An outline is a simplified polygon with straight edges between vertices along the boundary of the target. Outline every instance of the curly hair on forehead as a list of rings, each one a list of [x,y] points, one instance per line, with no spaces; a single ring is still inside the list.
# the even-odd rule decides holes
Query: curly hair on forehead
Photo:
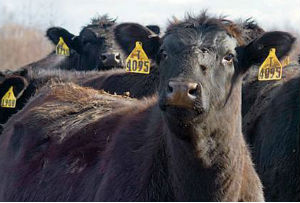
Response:
[[[207,11],[203,11],[200,15],[196,16],[190,15],[192,14],[187,14],[184,20],[179,20],[175,17],[174,17],[170,20],[169,21],[169,25],[167,28],[166,34],[167,34],[187,28],[194,28],[195,30],[202,29],[210,29],[225,30],[229,35],[233,37],[237,40],[239,45],[243,45],[245,44],[247,40],[243,33],[245,33],[243,29],[244,29],[246,25],[248,26],[255,25],[254,21],[249,22],[237,23],[234,22],[226,18],[226,16],[212,17],[207,14]]]
[[[91,27],[95,27],[95,26],[99,27],[99,26],[104,28],[114,26],[116,22],[116,17],[115,19],[111,18],[106,14],[102,15],[98,15],[94,17],[90,20],[90,23],[85,26],[87,28]]]

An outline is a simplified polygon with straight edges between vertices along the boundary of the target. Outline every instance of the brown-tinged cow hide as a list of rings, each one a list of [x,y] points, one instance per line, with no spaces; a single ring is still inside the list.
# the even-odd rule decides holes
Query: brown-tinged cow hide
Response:
[[[173,184],[171,183],[169,183],[167,187],[162,190],[161,193],[159,193],[160,191],[155,190],[156,194],[155,192],[154,194],[158,196],[156,197],[160,200],[165,199],[169,200],[172,199],[172,200],[176,199],[175,194],[177,192],[179,191],[175,191],[175,193],[174,192],[174,188],[171,187],[173,186],[169,186]],[[54,198],[66,200],[66,196],[62,193],[58,193],[60,194],[55,194],[52,196],[48,198]],[[77,200],[77,198],[75,197],[82,196],[79,198],[78,199],[85,199],[83,198],[88,196],[82,195],[82,193],[78,193],[77,196],[76,196],[74,191],[76,191],[71,189],[74,193],[71,193],[75,195],[71,195],[73,196],[71,197]],[[178,91],[178,86],[179,85],[175,84],[175,87],[173,82],[171,85],[172,90],[173,88],[174,87],[176,91],[177,89]],[[172,191],[174,195],[175,196],[170,195],[172,196],[166,196],[167,192],[164,191]],[[161,52],[163,53],[160,53],[159,61],[163,58],[164,60],[165,54],[165,53]],[[205,111],[206,106],[203,106],[198,109],[200,113],[204,110]],[[33,194],[29,192],[28,197],[27,195],[28,199],[34,199],[33,195],[32,197],[31,195]],[[151,199],[151,200],[156,198],[154,197],[150,195],[146,197],[149,197],[148,200]],[[121,198],[126,199],[128,199],[125,197],[127,197],[132,200],[133,199],[128,197],[128,196],[123,196],[118,198],[123,199]],[[204,66],[201,66],[201,69],[204,71],[208,68]],[[242,190],[247,190],[247,191],[243,191],[247,193],[248,191],[249,189],[251,192],[251,188],[247,188],[245,189],[245,188]],[[229,59],[229,61],[232,56],[230,55],[231,56],[226,56],[225,60]],[[165,110],[165,107],[162,102],[161,109],[164,110]],[[267,48],[265,48],[264,57],[266,54],[266,52]],[[254,60],[258,60],[254,58],[250,58],[252,59],[248,61]],[[37,199],[41,198],[42,196],[41,194],[41,196],[36,198]],[[233,35],[235,34],[230,34],[236,38],[237,37]],[[205,53],[206,51],[203,49],[202,51]],[[244,200],[248,198],[240,198]],[[170,104],[173,105],[175,104],[171,102]],[[237,56],[237,57],[242,55],[244,54],[241,54]],[[68,123],[67,127],[68,125],[72,127],[72,125],[70,125]],[[52,170],[56,170],[54,169],[49,169],[50,171]],[[92,195],[91,193],[94,193],[92,192],[85,195],[91,194]],[[102,195],[100,195],[100,200],[102,197]],[[161,163],[157,163],[159,164],[157,165],[161,165]],[[72,183],[70,183],[71,185],[74,183],[71,181]],[[50,188],[46,189],[49,190],[48,193],[50,190]],[[151,190],[152,193],[154,190]],[[192,28],[194,25],[191,26],[191,27]],[[242,57],[242,61],[244,60]],[[109,77],[109,73],[107,76]],[[44,111],[44,113],[46,112],[48,111]],[[158,149],[158,151],[160,150],[162,149]],[[86,183],[82,183],[80,184],[84,184]],[[111,158],[110,156],[108,159]],[[137,197],[135,200],[138,199]],[[75,92],[74,95],[76,95]],[[180,109],[179,113],[181,111]],[[67,132],[69,132],[68,129]],[[47,141],[48,140],[44,141],[47,142]],[[155,160],[153,161],[157,161],[157,160]],[[105,184],[110,184],[108,183],[107,183]],[[46,193],[47,192],[43,193],[46,194]],[[43,140],[42,143],[44,142]],[[127,158],[125,155],[124,156]],[[158,160],[159,162],[161,161]],[[239,60],[241,60],[240,58]],[[178,98],[177,96],[176,98]],[[67,115],[69,115],[68,113]],[[63,127],[62,129],[64,129]],[[163,166],[165,166],[164,164]],[[165,172],[164,170],[163,172]],[[115,187],[117,187],[116,185]],[[100,194],[102,194],[101,192]],[[196,198],[198,198],[197,196]],[[178,199],[180,199],[179,197]],[[176,102],[175,103],[176,105]],[[177,113],[176,114],[177,116]],[[109,197],[108,198],[109,200]]]
[[[267,32],[246,46],[238,46],[238,42],[231,31],[227,29],[221,19],[208,17],[205,13],[197,17],[188,17],[184,21],[170,25],[159,47],[157,61],[160,72],[160,79],[157,97],[137,101],[124,97],[114,105],[110,101],[117,96],[100,95],[94,90],[82,88],[75,85],[60,85],[46,87],[29,102],[24,109],[9,120],[0,139],[0,174],[4,179],[0,183],[0,200],[13,201],[133,201],[264,201],[261,183],[252,165],[250,155],[241,132],[241,90],[243,74],[254,64],[261,63],[268,53],[271,46],[280,50],[279,55],[283,55],[290,50],[290,46],[294,40],[290,34],[282,32]]]

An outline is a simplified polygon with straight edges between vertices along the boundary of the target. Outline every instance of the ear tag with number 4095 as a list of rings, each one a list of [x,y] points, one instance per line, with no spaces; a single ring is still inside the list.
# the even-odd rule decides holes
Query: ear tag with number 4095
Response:
[[[268,56],[262,64],[259,69],[258,78],[258,80],[262,81],[273,80],[280,80],[282,77],[282,66],[275,53],[276,51],[276,49],[275,48],[271,48]]]
[[[126,61],[126,72],[140,73],[145,74],[149,74],[150,72],[150,61],[147,56],[145,52],[142,47],[142,43],[138,41],[137,41],[135,47],[127,58]]]
[[[16,99],[13,92],[13,88],[12,85],[2,98],[1,101],[1,107],[6,108],[15,108],[16,106]]]
[[[59,41],[56,47],[56,54],[59,55],[66,56],[70,56],[70,52],[69,48],[65,42],[64,41],[62,37],[59,37]]]

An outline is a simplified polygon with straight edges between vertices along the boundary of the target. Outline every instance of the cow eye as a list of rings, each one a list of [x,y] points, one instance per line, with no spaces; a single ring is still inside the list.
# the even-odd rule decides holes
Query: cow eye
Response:
[[[158,56],[158,62],[163,61],[161,60],[166,60],[168,56],[166,51],[162,49],[161,49]]]
[[[231,53],[230,53],[226,55],[223,59],[228,62],[232,62],[232,61],[234,57],[235,56]]]
[[[166,51],[164,50],[162,50],[161,55],[161,59],[163,60],[167,59],[168,56]]]
[[[84,41],[83,44],[85,46],[91,43],[90,41]]]
[[[157,55],[156,57],[156,61],[158,64],[162,61],[167,59],[168,56],[166,51],[163,49],[161,49]]]

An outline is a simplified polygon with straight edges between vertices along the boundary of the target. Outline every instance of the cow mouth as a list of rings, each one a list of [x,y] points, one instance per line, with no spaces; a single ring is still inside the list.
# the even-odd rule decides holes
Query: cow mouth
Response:
[[[123,66],[124,68],[123,63],[119,63],[117,64],[103,65],[99,64],[97,67],[97,70],[109,70],[115,68],[123,68]]]
[[[162,112],[167,115],[175,118],[187,120],[185,119],[193,119],[200,116],[204,115],[207,111],[202,105],[193,104],[188,106],[184,105],[176,105],[168,103],[165,99],[159,101],[159,106]]]
[[[192,112],[192,114],[200,115],[206,112],[208,110],[205,107],[207,103],[204,98],[203,99],[201,95],[195,95],[194,98],[190,99],[183,99],[179,97],[172,97],[171,99],[169,98],[164,94],[159,98],[159,106],[162,111],[169,112]]]

